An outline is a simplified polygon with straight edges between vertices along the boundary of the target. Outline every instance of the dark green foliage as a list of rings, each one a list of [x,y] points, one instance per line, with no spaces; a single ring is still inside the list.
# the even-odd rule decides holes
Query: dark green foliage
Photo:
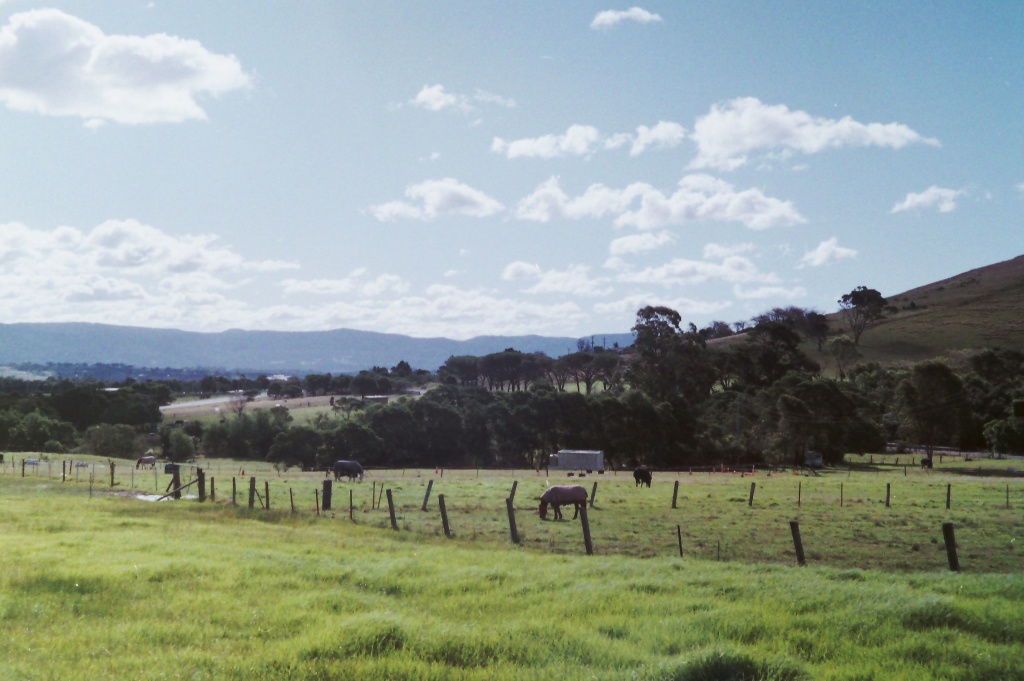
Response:
[[[101,424],[90,427],[85,433],[85,440],[91,452],[97,455],[119,458],[134,458],[140,450],[137,444],[137,436],[135,431],[132,427],[122,424],[113,425],[109,424]]]

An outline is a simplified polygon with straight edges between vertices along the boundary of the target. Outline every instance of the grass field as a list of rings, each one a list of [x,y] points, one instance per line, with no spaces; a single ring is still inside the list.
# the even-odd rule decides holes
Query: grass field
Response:
[[[217,502],[146,502],[131,494],[165,489],[169,477],[116,465],[113,491],[106,459],[61,483],[60,460],[22,469],[9,456],[0,478],[0,678],[388,679],[1024,679],[1024,583],[1017,539],[1024,528],[1024,480],[972,476],[961,470],[976,462],[946,461],[936,470],[902,469],[883,456],[820,476],[657,473],[652,489],[636,489],[629,474],[588,476],[582,484],[598,483],[595,507],[589,513],[596,555],[585,556],[579,522],[540,522],[534,499],[551,480],[532,472],[372,471],[365,482],[335,484],[333,513],[316,516],[313,497],[323,478],[234,462],[213,462],[206,470],[216,480]],[[271,488],[271,511],[246,509],[242,467]],[[963,572],[948,572],[940,525],[955,523]],[[383,485],[394,492],[400,532],[391,531],[387,508],[371,509],[370,494]],[[510,544],[504,500],[515,479],[520,547]],[[800,520],[809,568],[796,568],[788,521]],[[443,537],[435,498],[444,493],[455,537]],[[231,476],[237,478],[239,507],[230,506]],[[348,520],[348,490],[353,490],[355,523]],[[429,481],[434,480],[427,512],[420,510]],[[1009,462],[981,462],[981,468],[1006,468]],[[892,485],[891,508],[885,508],[885,483]],[[684,557],[679,558],[677,524],[682,530]],[[679,509],[670,508],[677,478]],[[757,484],[753,506],[748,505],[751,481]],[[951,509],[945,509],[947,485],[952,485]]]

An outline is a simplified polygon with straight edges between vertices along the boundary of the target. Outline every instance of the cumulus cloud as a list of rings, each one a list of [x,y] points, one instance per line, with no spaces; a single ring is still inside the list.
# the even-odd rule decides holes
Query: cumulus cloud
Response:
[[[807,292],[803,287],[786,288],[781,286],[761,286],[753,288],[746,288],[739,284],[735,284],[733,288],[734,296],[742,300],[763,300],[767,299],[792,301],[805,297]]]
[[[941,188],[934,185],[919,193],[908,193],[904,200],[894,205],[890,212],[897,213],[922,208],[936,208],[939,212],[946,213],[954,211],[956,207],[956,198],[963,194],[963,191],[946,188]]]
[[[557,177],[551,178],[518,203],[515,214],[519,219],[543,222],[559,219],[601,218],[614,215],[616,227],[631,226],[641,230],[659,229],[668,225],[701,220],[738,222],[754,230],[804,223],[804,219],[790,202],[766,196],[758,189],[736,190],[734,186],[722,180],[703,174],[683,176],[673,194],[666,194],[646,183],[633,183],[622,189],[610,188],[600,184],[591,185],[580,197],[570,198],[561,188]]]
[[[0,225],[0,287],[7,292],[0,302],[0,317],[21,321],[59,321],[86,320],[142,326],[177,326],[191,329],[204,323],[204,310],[216,308],[215,319],[229,319],[245,305],[229,299],[226,293],[246,285],[256,274],[262,277],[297,268],[293,262],[249,259],[211,235],[173,235],[135,220],[109,220],[87,231],[67,226],[44,231],[16,223]]]
[[[609,247],[609,254],[613,257],[643,253],[658,249],[675,241],[671,234],[663,231],[656,234],[649,233],[634,234],[618,238],[612,241]]]
[[[510,141],[495,137],[491,147],[492,151],[506,155],[510,159],[523,157],[550,158],[569,156],[586,156],[594,152],[601,138],[600,131],[592,126],[571,125],[563,135],[550,134],[535,138],[527,138]]]
[[[648,267],[637,270],[624,270],[617,274],[617,281],[626,283],[656,285],[667,287],[702,284],[714,281],[747,284],[776,284],[780,282],[775,274],[762,272],[753,261],[746,257],[733,255],[716,262],[676,258],[662,265]]]
[[[174,123],[207,118],[199,100],[205,96],[218,96],[233,90],[248,88],[252,82],[235,56],[212,53],[196,41],[163,34],[144,36],[108,35],[90,23],[55,9],[40,9],[13,14],[0,30],[0,101],[10,109],[53,116],[77,116],[93,127],[106,122],[126,124]]]
[[[822,242],[814,249],[805,253],[800,262],[799,267],[820,267],[844,259],[856,257],[857,251],[852,249],[839,246],[837,236]]]
[[[478,89],[473,95],[468,95],[449,92],[440,84],[425,85],[410,102],[415,106],[431,111],[442,111],[448,109],[453,109],[468,113],[475,110],[474,103],[492,104],[508,108],[513,108],[517,105],[513,99]]]
[[[596,127],[576,124],[569,127],[564,134],[549,134],[538,137],[511,140],[495,137],[490,149],[511,159],[520,158],[540,158],[547,159],[571,156],[590,156],[600,149],[616,149],[626,145],[630,145],[630,155],[636,157],[651,148],[671,148],[679,145],[685,138],[685,128],[674,122],[660,121],[652,127],[641,125],[634,132],[618,133],[606,137]]]
[[[461,215],[471,217],[488,217],[504,210],[504,205],[482,192],[452,178],[446,178],[439,180],[430,180],[408,187],[404,194],[413,202],[397,201],[371,206],[367,211],[380,221],[407,219],[430,221],[440,216],[451,215]]]
[[[792,153],[814,154],[830,148],[875,146],[896,149],[915,143],[939,146],[938,140],[923,137],[907,126],[899,123],[861,123],[848,116],[838,119],[815,117],[803,111],[790,109],[784,105],[768,105],[753,97],[745,97],[714,105],[709,113],[697,119],[691,136],[698,146],[698,155],[690,164],[691,169],[708,168],[732,170],[746,164],[751,153],[760,151],[785,154]]]
[[[600,296],[610,294],[611,289],[606,278],[591,278],[590,268],[584,265],[572,264],[565,270],[551,270],[545,271],[538,265],[517,261],[507,265],[501,277],[508,281],[521,280],[536,281],[534,285],[523,290],[524,292],[534,294],[555,294],[585,296]]]
[[[591,22],[590,27],[595,30],[606,30],[611,28],[624,21],[632,21],[643,24],[662,21],[662,17],[639,7],[635,6],[627,10],[607,10],[599,12]]]
[[[646,306],[663,306],[671,308],[684,315],[714,315],[732,306],[731,301],[700,300],[684,297],[659,295],[650,293],[639,293],[629,295],[615,301],[596,303],[593,310],[600,315],[611,317],[632,317],[640,309]]]

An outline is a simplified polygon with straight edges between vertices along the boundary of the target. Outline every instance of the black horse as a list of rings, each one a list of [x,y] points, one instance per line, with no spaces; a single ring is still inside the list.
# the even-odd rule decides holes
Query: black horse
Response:
[[[334,463],[332,468],[335,480],[340,480],[342,476],[347,476],[350,481],[357,478],[362,482],[364,475],[364,468],[357,462],[353,461],[339,460]]]
[[[644,466],[640,466],[635,469],[633,473],[635,483],[635,487],[645,485],[650,488],[652,481],[652,472]]]

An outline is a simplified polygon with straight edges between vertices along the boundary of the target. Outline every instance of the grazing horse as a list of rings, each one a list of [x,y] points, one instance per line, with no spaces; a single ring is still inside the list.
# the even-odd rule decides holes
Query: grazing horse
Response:
[[[351,482],[357,478],[362,481],[364,477],[364,469],[358,462],[343,460],[339,460],[334,463],[332,468],[335,481],[340,480],[342,476],[347,476]]]
[[[152,455],[146,455],[138,458],[135,467],[136,469],[145,467],[150,468],[155,468],[156,461],[156,457]]]
[[[634,470],[633,475],[635,482],[635,487],[645,485],[650,488],[652,481],[652,472],[644,466],[640,466]]]
[[[540,507],[539,511],[541,519],[546,519],[548,504],[553,507],[555,520],[563,519],[560,507],[564,505],[572,504],[575,508],[574,520],[578,516],[581,508],[586,504],[588,497],[585,487],[577,486],[553,486],[548,488],[540,498]]]

